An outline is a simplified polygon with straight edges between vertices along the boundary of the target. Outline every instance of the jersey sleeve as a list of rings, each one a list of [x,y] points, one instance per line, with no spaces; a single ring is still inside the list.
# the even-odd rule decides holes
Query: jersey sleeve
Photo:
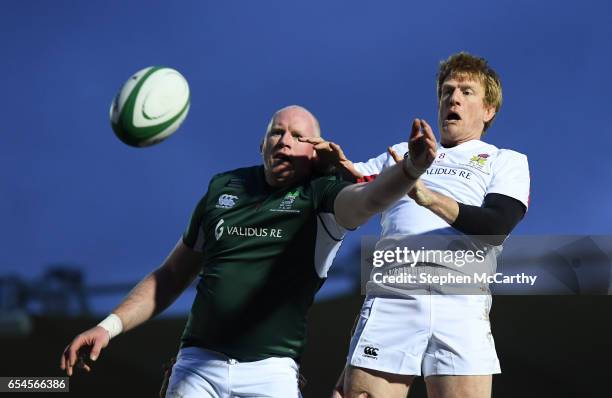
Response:
[[[530,184],[530,178],[527,157],[520,153],[509,150],[500,150],[500,153],[496,159],[492,167],[493,176],[485,194],[497,193],[511,197],[519,201],[528,208],[529,204]]]
[[[379,174],[386,168],[392,166],[395,162],[386,151],[378,156],[369,160],[365,162],[354,163],[355,168],[362,174],[363,174],[366,181],[369,180],[368,177],[375,176]],[[402,157],[407,150],[407,143],[401,143],[393,146],[392,148]]]
[[[204,223],[205,219],[207,202],[210,190],[210,184],[207,192],[200,200],[193,211],[188,225],[183,234],[183,243],[190,248],[197,252],[204,252],[205,236]]]
[[[317,240],[317,245],[315,250],[315,254],[317,274],[321,277],[325,277],[340,244],[346,233],[346,229],[337,223],[334,213],[334,202],[339,192],[346,187],[352,184],[334,176],[328,176],[314,179],[311,183],[313,202],[317,219],[317,236],[328,236],[325,239]]]
[[[326,176],[315,179],[311,183],[315,208],[318,213],[334,213],[334,202],[338,194],[342,189],[351,184],[350,182],[343,181],[334,176]]]

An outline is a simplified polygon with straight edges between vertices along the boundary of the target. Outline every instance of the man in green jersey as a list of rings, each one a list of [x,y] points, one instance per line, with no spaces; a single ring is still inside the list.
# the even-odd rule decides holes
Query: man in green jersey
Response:
[[[232,397],[260,396],[286,398],[299,396],[297,381],[297,363],[304,349],[307,313],[347,230],[354,229],[404,196],[435,158],[435,138],[414,124],[410,139],[410,158],[387,170],[370,184],[349,184],[332,176],[317,176],[313,170],[317,161],[338,157],[339,147],[329,142],[321,142],[319,123],[310,112],[300,106],[289,106],[276,112],[270,122],[261,145],[263,165],[238,169],[216,175],[211,180],[206,194],[197,205],[187,229],[163,264],[143,279],[111,314],[97,326],[78,335],[63,352],[60,365],[70,376],[76,366],[89,370],[90,366],[78,360],[80,348],[91,348],[90,359],[95,361],[111,338],[144,322],[168,307],[178,296],[200,274],[197,292],[181,341],[181,348],[168,386],[167,397]]]

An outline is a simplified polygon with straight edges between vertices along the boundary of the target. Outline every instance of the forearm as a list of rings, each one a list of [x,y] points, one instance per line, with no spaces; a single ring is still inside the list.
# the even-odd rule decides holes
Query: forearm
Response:
[[[463,204],[459,204],[459,214],[452,226],[456,229],[468,235],[480,235],[482,240],[494,245],[502,244],[505,239],[522,219],[526,211],[526,207],[519,201],[511,197],[505,195],[492,193],[486,196],[481,207]]]
[[[441,218],[451,226],[456,220],[458,216],[459,212],[459,204],[453,199],[440,193],[433,191],[429,190],[428,195],[431,195],[430,202],[423,205],[425,207]]]
[[[364,186],[363,193],[364,208],[368,214],[368,218],[375,214],[383,211],[405,195],[412,189],[417,179],[413,178],[403,170],[403,164],[399,163],[387,169],[382,173],[373,181]]]
[[[112,311],[121,319],[123,326],[123,331],[129,330],[138,326],[164,310],[173,303],[176,299],[189,284],[185,280],[184,284],[176,280],[161,267],[148,275],[132,289],[125,299]]]
[[[345,227],[351,229],[355,228],[364,223],[375,214],[379,213],[385,210],[411,190],[416,180],[410,176],[402,169],[403,165],[399,163],[387,169],[377,177],[373,182],[357,184],[348,187],[341,191],[336,200],[335,207],[335,212],[337,220]]]

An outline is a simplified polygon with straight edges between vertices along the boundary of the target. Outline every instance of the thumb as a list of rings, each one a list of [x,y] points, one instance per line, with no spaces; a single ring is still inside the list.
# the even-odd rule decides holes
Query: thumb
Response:
[[[394,159],[396,163],[398,163],[404,159],[391,147],[389,147],[388,146],[387,151],[392,158]]]

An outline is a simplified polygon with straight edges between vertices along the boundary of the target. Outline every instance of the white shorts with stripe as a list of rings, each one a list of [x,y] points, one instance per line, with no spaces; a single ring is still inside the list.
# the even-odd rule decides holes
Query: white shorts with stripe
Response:
[[[411,375],[487,375],[501,372],[490,327],[489,314],[491,303],[491,295],[413,295],[400,298],[367,297],[362,307],[360,317],[354,334],[351,340],[347,363],[353,366],[376,370],[394,374]]]

